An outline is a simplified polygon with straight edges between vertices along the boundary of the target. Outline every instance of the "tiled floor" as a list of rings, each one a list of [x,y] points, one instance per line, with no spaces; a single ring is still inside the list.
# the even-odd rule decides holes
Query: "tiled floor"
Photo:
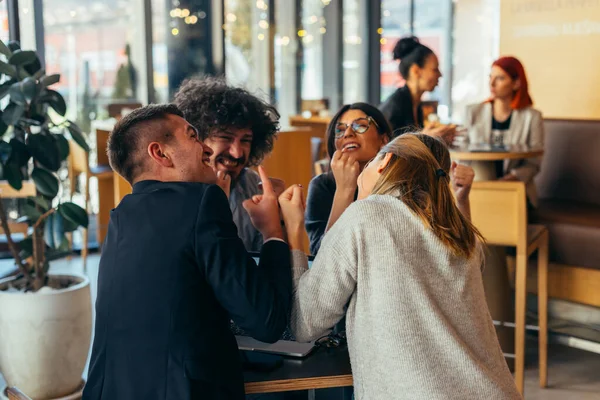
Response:
[[[530,400],[600,400],[600,354],[591,353],[552,343],[549,350],[549,387],[545,389],[540,389],[538,383],[537,356],[533,350],[528,356],[528,365],[526,373],[525,399]],[[52,264],[50,272],[61,273],[84,273],[80,258],[75,258],[71,260],[61,260]],[[87,273],[91,281],[92,299],[95,299],[99,258],[98,254],[88,257]],[[532,350],[536,348],[535,340],[530,342],[527,347]],[[0,271],[4,263],[10,261],[0,261]],[[0,376],[0,387],[2,382]]]

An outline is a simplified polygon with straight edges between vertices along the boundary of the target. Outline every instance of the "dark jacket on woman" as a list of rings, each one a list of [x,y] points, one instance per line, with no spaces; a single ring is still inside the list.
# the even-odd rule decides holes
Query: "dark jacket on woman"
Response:
[[[413,106],[412,97],[408,86],[404,86],[399,88],[378,107],[389,121],[393,131],[399,131],[394,133],[394,136],[410,131],[423,128],[423,111],[420,103],[417,109],[417,121],[415,121],[413,110]]]

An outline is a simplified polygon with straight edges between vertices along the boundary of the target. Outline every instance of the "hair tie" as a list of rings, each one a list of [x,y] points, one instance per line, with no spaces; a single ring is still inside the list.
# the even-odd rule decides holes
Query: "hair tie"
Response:
[[[436,170],[436,175],[439,179],[441,177],[445,177],[447,176],[446,172],[442,169],[441,168]]]

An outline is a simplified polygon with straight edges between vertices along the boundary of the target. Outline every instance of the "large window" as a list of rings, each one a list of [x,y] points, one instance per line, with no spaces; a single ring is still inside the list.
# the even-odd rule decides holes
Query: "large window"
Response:
[[[302,21],[301,26],[297,34],[301,40],[303,49],[302,68],[302,83],[301,98],[304,100],[310,100],[321,99],[324,97],[323,90],[323,60],[324,56],[323,37],[327,30],[327,25],[324,13],[324,8],[330,5],[330,0],[301,0],[302,10]],[[331,68],[335,68],[338,66],[332,65]]]
[[[411,33],[411,0],[381,0],[381,37],[380,42],[381,56],[381,73],[380,77],[381,87],[381,100],[383,101],[388,97],[400,86],[404,84],[404,81],[400,75],[398,69],[398,62],[393,59],[393,49],[396,43],[401,37]]]
[[[296,9],[290,6],[289,0],[276,0],[275,4],[276,16],[275,15],[277,30],[275,34],[274,57],[275,79],[275,104],[281,116],[281,125],[285,128],[289,123],[289,116],[297,113],[297,77],[298,73],[297,66],[296,57],[298,49],[298,40],[296,24]]]
[[[366,90],[367,78],[366,47],[368,42],[366,26],[365,9],[361,6],[365,3],[360,0],[343,0],[343,71],[344,75],[343,80],[344,84],[343,89],[343,102],[347,104],[362,101],[366,101]]]
[[[452,65],[451,48],[451,26],[452,12],[451,8],[452,4],[451,0],[414,0],[414,11],[413,32],[422,42],[433,50],[438,57],[441,71],[443,76],[434,92],[425,94],[424,100],[435,100],[439,102],[438,115],[444,120],[449,117],[449,113],[451,82],[451,69]]]
[[[8,41],[9,37],[9,32],[8,17],[7,6],[6,2],[1,2],[0,5],[0,40],[1,40],[5,43]]]
[[[61,82],[54,87],[65,97],[68,106],[69,118],[76,120],[84,130],[89,131],[91,127],[91,120],[108,118],[107,107],[108,103],[141,102],[140,93],[140,69],[144,66],[136,60],[144,59],[142,55],[144,43],[138,38],[143,38],[143,23],[141,19],[143,15],[135,6],[137,2],[133,0],[106,0],[102,2],[87,0],[43,0],[44,18],[46,67],[48,74],[61,73]]]
[[[270,94],[270,77],[269,64],[271,59],[270,54],[270,40],[269,7],[268,0],[224,0],[224,14],[226,73],[228,82],[234,85],[244,86],[256,94],[269,101]]]

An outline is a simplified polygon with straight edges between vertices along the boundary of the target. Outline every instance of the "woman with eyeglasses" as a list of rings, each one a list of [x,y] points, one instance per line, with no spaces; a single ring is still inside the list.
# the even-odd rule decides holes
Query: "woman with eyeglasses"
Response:
[[[449,182],[451,165],[449,152],[440,139],[423,135],[405,134],[388,143],[363,170],[358,179],[358,200],[348,208],[324,238],[320,251],[309,270],[306,256],[302,251],[303,200],[301,187],[293,186],[284,192],[279,199],[288,239],[292,249],[294,294],[290,324],[297,341],[312,341],[328,332],[346,315],[346,332],[356,399],[521,399],[506,363],[485,300],[481,269],[484,260],[480,234],[455,204]]]
[[[327,129],[327,148],[331,161],[331,171],[315,177],[309,184],[306,212],[306,229],[310,243],[310,253],[316,255],[319,250],[321,241],[326,232],[331,228],[349,205],[357,199],[357,179],[366,164],[376,156],[382,147],[392,139],[392,129],[382,112],[375,107],[366,103],[354,103],[343,106],[333,117]],[[453,169],[453,178],[457,190],[456,195],[462,212],[469,213],[468,195],[473,178],[473,170],[469,167],[460,165]]]

